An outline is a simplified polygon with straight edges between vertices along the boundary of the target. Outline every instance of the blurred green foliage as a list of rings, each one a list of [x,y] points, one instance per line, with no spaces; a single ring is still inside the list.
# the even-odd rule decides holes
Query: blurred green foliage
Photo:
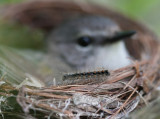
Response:
[[[11,23],[7,23],[1,20],[0,23],[0,43],[4,45],[20,48],[30,48],[37,49],[42,48],[43,44],[44,35],[42,31],[32,29],[26,26],[24,26],[17,24]]]
[[[5,4],[8,3],[6,4],[11,3],[15,3],[23,1],[24,0],[0,0],[0,4]]]

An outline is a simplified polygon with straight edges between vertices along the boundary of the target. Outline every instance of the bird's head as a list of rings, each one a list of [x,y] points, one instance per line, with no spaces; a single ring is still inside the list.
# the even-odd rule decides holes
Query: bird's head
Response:
[[[98,16],[86,16],[84,17],[78,18],[67,21],[66,22],[62,24],[51,32],[48,38],[47,44],[49,49],[49,52],[54,55],[52,56],[58,57],[64,62],[74,69],[79,69],[94,68],[94,69],[102,67],[108,69],[116,69],[127,65],[130,63],[129,59],[129,55],[124,43],[124,39],[131,36],[136,32],[132,31],[129,31],[125,32],[121,30],[117,24],[113,21],[106,17]]]

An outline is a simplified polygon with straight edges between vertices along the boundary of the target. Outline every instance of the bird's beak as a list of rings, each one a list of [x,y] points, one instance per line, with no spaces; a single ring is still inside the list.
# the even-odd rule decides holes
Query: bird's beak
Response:
[[[126,31],[120,32],[111,37],[106,39],[106,42],[109,43],[113,43],[121,40],[125,40],[125,39],[129,38],[135,34],[136,34],[136,31],[132,30],[128,30],[130,31]]]

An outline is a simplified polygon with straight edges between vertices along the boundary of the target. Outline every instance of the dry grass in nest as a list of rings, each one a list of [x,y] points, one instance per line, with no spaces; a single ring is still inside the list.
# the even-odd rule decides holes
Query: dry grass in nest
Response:
[[[105,76],[105,80],[99,83],[89,79],[88,84],[82,80],[74,84],[70,85],[69,84],[65,85],[49,87],[45,87],[40,89],[31,87],[23,86],[20,90],[17,100],[23,108],[24,112],[28,113],[30,109],[37,110],[51,117],[55,117],[59,118],[62,116],[65,118],[71,118],[71,119],[79,117],[84,117],[109,118],[107,119],[114,118],[119,118],[123,117],[127,114],[135,109],[138,105],[141,99],[145,105],[152,98],[143,98],[148,96],[146,95],[148,94],[156,89],[158,85],[155,84],[160,84],[159,76],[160,66],[160,55],[157,55],[149,61],[135,62],[134,65],[129,66],[113,71],[111,71],[109,76]],[[160,53],[160,48],[156,54]],[[88,79],[83,79],[86,80]]]

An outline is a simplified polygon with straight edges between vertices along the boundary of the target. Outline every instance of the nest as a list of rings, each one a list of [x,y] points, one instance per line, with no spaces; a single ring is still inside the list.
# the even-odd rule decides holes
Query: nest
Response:
[[[160,83],[160,71],[159,73],[160,67],[160,56],[156,55],[152,60],[148,61],[137,62],[133,65],[129,66],[110,72],[110,75],[104,77],[106,78],[101,82],[95,82],[94,78],[89,80],[85,77],[81,80],[71,85],[67,84],[67,85],[48,87],[50,88],[45,87],[40,89],[23,86],[20,90],[17,100],[22,107],[25,112],[28,113],[30,108],[35,110],[39,110],[43,113],[48,115],[51,117],[56,117],[60,118],[61,116],[65,118],[89,117],[100,118],[121,118],[136,108],[142,99],[142,103],[147,105],[149,101],[153,98],[148,95],[150,93],[158,87]],[[97,77],[101,77],[98,74]],[[160,49],[158,52],[160,53]]]
[[[59,1],[54,1],[50,0],[44,1],[39,0],[37,1],[33,1],[10,6],[6,9],[6,13],[4,14],[4,18],[8,20],[18,22],[18,23],[28,25],[33,28],[42,29],[46,32],[48,32],[59,24],[60,24],[65,20],[69,18],[86,15],[90,14],[107,16],[112,19],[116,21],[120,26],[122,30],[127,30],[134,29],[139,33],[135,39],[131,39],[130,42],[126,41],[126,44],[130,53],[136,60],[133,61],[133,65],[128,66],[114,71],[110,71],[106,74],[104,70],[101,71],[87,72],[71,75],[65,75],[64,78],[72,79],[63,83],[63,85],[57,86],[45,87],[39,88],[27,86],[23,86],[19,89],[18,89],[17,101],[22,108],[25,113],[30,114],[34,117],[38,117],[38,114],[40,114],[42,118],[46,117],[50,118],[54,117],[59,118],[80,118],[84,117],[97,118],[122,118],[129,113],[140,106],[147,105],[149,101],[154,99],[149,95],[156,90],[160,83],[160,47],[157,41],[157,37],[149,30],[144,26],[116,12],[114,12],[108,9],[104,9],[100,7],[95,5],[78,3],[73,2]],[[30,110],[37,111],[37,115],[32,114]]]

